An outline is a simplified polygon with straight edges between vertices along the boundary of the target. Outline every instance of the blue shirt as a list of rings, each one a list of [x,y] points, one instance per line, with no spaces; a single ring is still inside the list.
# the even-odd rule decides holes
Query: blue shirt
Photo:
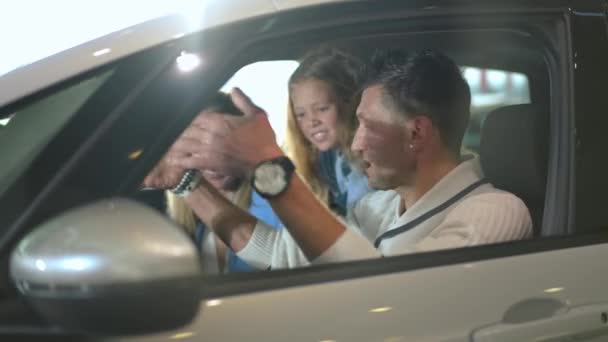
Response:
[[[346,216],[348,210],[352,209],[357,201],[371,190],[368,184],[367,177],[359,170],[350,164],[341,153],[334,149],[320,153],[319,161],[319,171],[322,178],[328,186],[330,206],[335,212],[342,216]]]
[[[257,192],[252,191],[251,203],[248,212],[259,220],[264,222],[275,229],[283,229],[283,225],[278,217],[274,212],[269,202],[262,197]],[[235,272],[248,272],[256,270],[241,259],[230,249],[227,251],[228,257],[227,271],[230,273]],[[195,238],[197,246],[201,246],[205,228],[204,224],[199,223],[195,232]]]

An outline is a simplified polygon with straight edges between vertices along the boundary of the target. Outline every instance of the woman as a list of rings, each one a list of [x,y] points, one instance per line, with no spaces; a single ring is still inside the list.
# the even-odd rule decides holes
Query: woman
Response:
[[[288,127],[286,137],[286,149],[297,170],[318,197],[339,215],[344,216],[363,195],[370,191],[367,180],[358,167],[356,158],[351,152],[350,147],[357,124],[355,112],[359,102],[360,74],[362,70],[361,63],[353,57],[335,49],[320,49],[307,54],[290,78],[289,85]]]

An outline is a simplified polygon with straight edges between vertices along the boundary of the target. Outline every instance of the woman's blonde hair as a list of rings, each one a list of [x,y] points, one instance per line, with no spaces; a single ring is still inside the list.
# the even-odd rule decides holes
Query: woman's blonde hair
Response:
[[[168,215],[190,235],[194,236],[198,220],[194,212],[186,203],[183,198],[175,195],[169,191],[165,191],[165,195],[167,202],[167,209]],[[248,211],[251,201],[252,188],[249,182],[243,181],[236,192],[235,196],[232,200],[233,203],[244,210]]]
[[[318,161],[320,152],[304,135],[299,128],[296,120],[291,97],[292,86],[297,83],[309,80],[317,80],[325,82],[333,90],[336,97],[339,101],[338,112],[338,148],[351,163],[357,164],[357,159],[350,148],[358,122],[355,114],[360,98],[360,92],[362,65],[359,60],[354,57],[334,48],[320,48],[305,55],[300,64],[289,79],[289,91],[290,95],[287,112],[287,127],[285,143],[285,151],[296,166],[296,170],[319,199],[326,203],[328,202],[328,188],[326,182],[319,177]]]

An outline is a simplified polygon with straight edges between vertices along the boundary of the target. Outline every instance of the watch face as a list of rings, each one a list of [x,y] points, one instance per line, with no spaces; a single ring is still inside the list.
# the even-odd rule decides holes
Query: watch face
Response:
[[[254,172],[254,186],[258,191],[268,195],[276,195],[283,191],[286,186],[286,173],[280,165],[273,163],[264,163],[257,167]]]

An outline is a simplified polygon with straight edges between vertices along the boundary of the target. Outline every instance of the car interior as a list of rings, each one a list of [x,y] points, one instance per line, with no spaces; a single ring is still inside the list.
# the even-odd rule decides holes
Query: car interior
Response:
[[[260,49],[251,54],[244,65],[260,61],[287,60],[297,60],[308,51],[320,45],[336,47],[354,55],[366,62],[376,50],[397,48],[412,51],[430,48],[442,51],[455,60],[458,65],[517,72],[525,75],[529,83],[530,103],[506,104],[491,107],[476,118],[472,117],[469,132],[479,131],[478,141],[468,147],[469,151],[479,154],[486,177],[498,188],[514,193],[526,203],[532,215],[535,237],[541,236],[545,202],[545,196],[549,150],[549,81],[548,70],[543,53],[538,44],[529,37],[506,30],[479,31],[440,31],[365,35],[353,38],[329,40],[319,43],[319,38],[288,43],[284,49]],[[163,191],[153,191],[136,193],[136,198],[161,211],[165,208]],[[488,42],[502,42],[499,44],[492,44]]]

